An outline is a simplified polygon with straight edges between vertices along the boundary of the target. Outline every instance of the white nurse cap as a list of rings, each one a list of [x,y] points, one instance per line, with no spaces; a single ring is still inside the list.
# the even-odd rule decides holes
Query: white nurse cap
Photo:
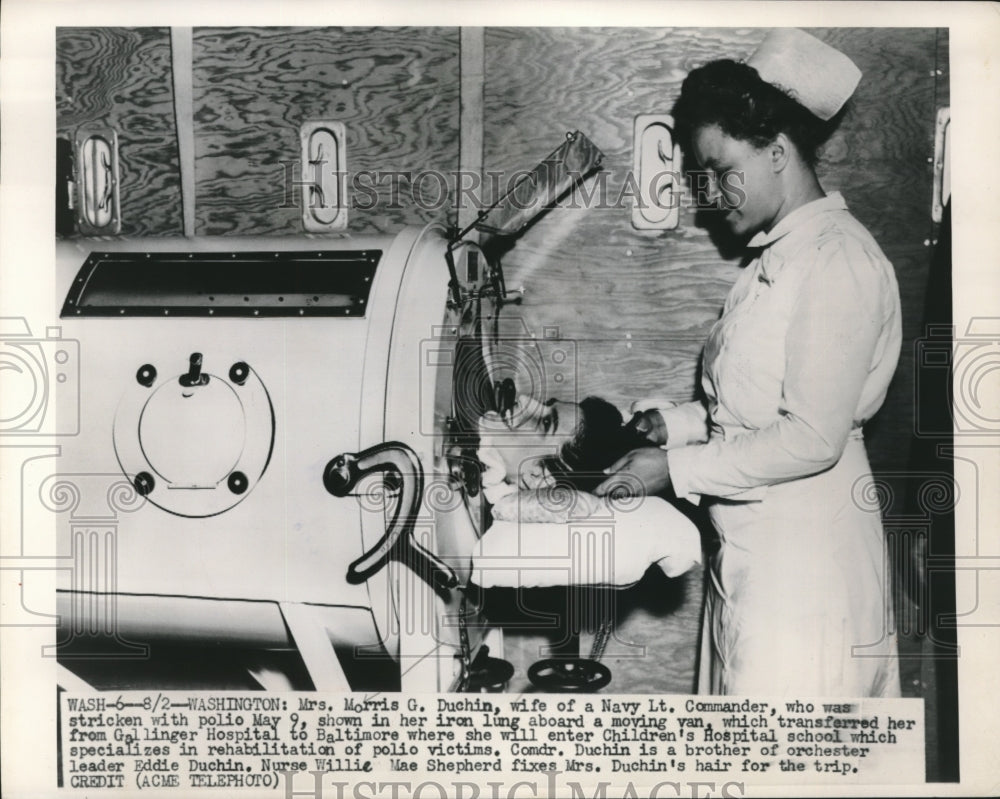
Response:
[[[762,79],[782,90],[822,120],[829,120],[840,110],[856,89],[862,74],[858,68],[846,55],[802,30],[793,28],[772,30],[745,63],[755,68]]]

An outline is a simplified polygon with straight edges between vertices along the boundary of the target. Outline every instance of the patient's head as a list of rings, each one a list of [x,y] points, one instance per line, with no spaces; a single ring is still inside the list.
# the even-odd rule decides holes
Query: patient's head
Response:
[[[483,417],[480,427],[484,445],[493,449],[502,461],[506,481],[523,489],[538,488],[559,481],[584,492],[591,490],[604,480],[603,470],[631,450],[651,444],[644,436],[625,423],[621,414],[614,405],[598,397],[587,397],[578,404],[553,400],[542,403],[530,397],[520,396],[508,423],[504,423],[496,413],[490,412]]]
[[[645,436],[626,423],[618,409],[610,403],[598,397],[587,397],[579,405],[579,420],[574,435],[560,447],[557,456],[546,461],[546,467],[554,475],[579,490],[589,491],[605,480],[604,470],[631,450],[653,445]]]

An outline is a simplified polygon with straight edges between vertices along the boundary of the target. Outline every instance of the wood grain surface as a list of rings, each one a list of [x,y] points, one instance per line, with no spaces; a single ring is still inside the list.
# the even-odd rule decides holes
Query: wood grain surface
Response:
[[[693,396],[697,349],[689,344],[682,350],[690,365],[682,368],[670,342],[679,337],[702,339],[718,315],[724,297],[736,274],[736,259],[721,259],[706,230],[692,226],[693,214],[682,208],[680,228],[665,233],[636,231],[630,224],[630,198],[622,195],[632,163],[633,118],[639,113],[669,113],[687,70],[721,51],[744,50],[753,37],[748,32],[649,29],[488,29],[486,33],[485,164],[487,169],[525,169],[548,153],[567,131],[580,129],[605,152],[604,193],[597,191],[595,177],[586,187],[588,194],[604,195],[599,207],[558,207],[539,220],[523,236],[504,261],[509,286],[525,285],[524,304],[517,310],[530,330],[545,325],[558,327],[560,335],[576,341],[586,357],[579,382],[621,396],[671,395],[681,399]],[[627,337],[666,342],[660,357],[650,347],[626,347]],[[570,197],[563,206],[583,205]]]
[[[181,209],[179,170],[174,119],[169,28],[56,28],[56,93],[57,135],[72,141],[79,127],[110,127],[117,130],[119,141],[122,237],[180,235],[183,231]]]
[[[199,235],[302,233],[300,188],[286,195],[286,164],[299,164],[299,125],[309,119],[330,119],[346,124],[347,171],[352,175],[362,171],[453,172],[458,168],[459,76],[459,30],[436,28],[229,28],[198,28],[194,32],[194,79],[197,181],[196,224]],[[349,208],[348,231],[370,233],[396,233],[402,225],[441,221],[455,204],[449,191],[438,208],[426,209],[441,193],[434,177],[419,182],[420,202],[414,202],[411,178],[400,178],[398,198],[394,198],[387,178],[378,190],[377,206],[369,210]],[[291,178],[301,180],[301,170],[292,167]]]

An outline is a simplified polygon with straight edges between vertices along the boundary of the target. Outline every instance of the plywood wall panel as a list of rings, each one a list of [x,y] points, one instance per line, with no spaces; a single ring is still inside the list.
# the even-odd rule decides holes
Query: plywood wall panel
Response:
[[[56,28],[56,91],[57,135],[72,141],[80,126],[114,128],[119,138],[121,219],[123,236],[179,235],[183,233],[179,169],[173,99],[169,29],[163,28]]]
[[[937,79],[936,88],[937,106],[948,107],[950,103],[950,45],[949,30],[939,28],[936,32],[936,73]]]
[[[636,399],[663,398],[675,403],[688,400],[687,392],[671,391],[670,386],[692,385],[698,371],[703,340],[699,338],[679,339],[675,337],[661,338],[620,339],[613,341],[584,341],[578,345],[580,360],[585,366],[581,371],[577,381],[580,396],[599,395],[613,402],[624,410]],[[651,390],[638,395],[630,388],[635,385],[651,386]],[[620,379],[623,372],[629,375],[628,382]]]
[[[623,195],[632,161],[633,118],[640,113],[669,112],[687,70],[714,48],[745,49],[749,32],[651,29],[488,29],[486,34],[485,161],[487,169],[526,168],[548,153],[566,131],[580,129],[606,153],[603,203],[586,208],[557,208],[528,230],[505,261],[509,285],[525,284],[526,294],[520,310],[529,326],[557,325],[563,337],[597,342],[622,341],[628,336],[668,341],[679,336],[704,336],[717,316],[724,296],[736,275],[735,261],[722,259],[705,230],[691,226],[692,213],[682,212],[682,229],[670,234],[639,232],[630,225],[630,198]],[[627,350],[616,362],[605,363],[590,346],[596,360],[582,364],[583,372],[599,371],[604,394],[693,396],[694,360],[688,369],[667,368],[668,354],[661,355],[662,364],[639,368]],[[596,193],[591,180],[587,193]]]
[[[430,28],[197,28],[194,33],[194,76],[197,183],[196,226],[201,235],[302,233],[300,188],[286,192],[286,162],[293,180],[300,180],[299,127],[307,119],[329,119],[345,123],[348,173],[367,171],[418,173],[431,170],[451,175],[458,167],[459,30]],[[438,208],[424,208],[414,200],[410,177],[398,178],[399,196],[394,199],[388,178],[378,190],[377,205],[369,210],[349,208],[348,231],[363,233],[397,232],[403,225],[442,221],[455,203],[449,192]],[[431,205],[440,193],[435,178],[421,182],[423,205]]]

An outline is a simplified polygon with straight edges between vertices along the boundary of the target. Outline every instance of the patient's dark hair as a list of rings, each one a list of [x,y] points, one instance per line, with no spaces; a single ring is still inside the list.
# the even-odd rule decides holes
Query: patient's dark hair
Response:
[[[590,396],[579,402],[580,420],[573,438],[562,446],[558,457],[549,458],[544,461],[546,468],[559,482],[581,491],[591,491],[607,478],[602,472],[631,450],[654,445],[630,424],[625,423],[622,415],[616,407],[602,398]]]
[[[691,137],[699,128],[716,125],[730,137],[747,142],[759,149],[772,142],[779,133],[785,133],[794,144],[805,161],[815,166],[819,146],[829,137],[839,120],[839,116],[828,122],[821,120],[779,88],[763,80],[755,68],[729,59],[721,59],[692,70],[683,82],[680,96],[673,109],[675,125],[683,141],[690,142]]]

